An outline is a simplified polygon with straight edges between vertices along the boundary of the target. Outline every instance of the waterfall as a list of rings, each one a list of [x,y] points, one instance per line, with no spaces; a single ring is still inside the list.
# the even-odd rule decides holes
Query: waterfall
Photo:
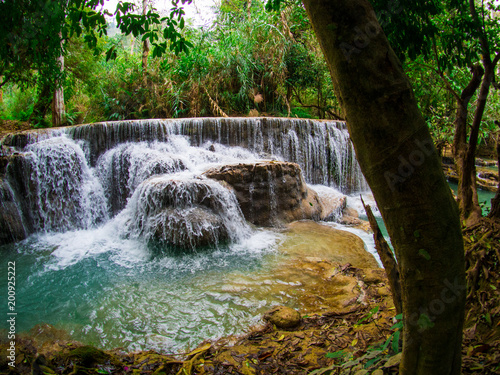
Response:
[[[344,123],[329,121],[260,118],[244,119],[226,118],[124,121],[32,131],[8,135],[0,141],[0,246],[19,264],[17,296],[27,308],[17,328],[24,333],[43,321],[69,331],[73,339],[105,348],[122,347],[130,351],[149,349],[170,352],[196,346],[203,338],[226,336],[258,322],[260,314],[270,306],[290,302],[300,282],[296,282],[297,272],[279,246],[285,234],[275,229],[278,225],[300,219],[327,220],[339,218],[344,211],[347,192],[365,188]],[[272,272],[283,269],[283,277]],[[254,285],[261,286],[257,294],[253,290]],[[304,251],[304,257],[314,256]]]
[[[105,220],[107,216],[104,197],[100,183],[91,172],[82,149],[72,140],[64,136],[58,136],[27,145],[23,154],[18,156],[7,168],[7,180],[17,193],[25,219],[27,227],[37,232],[42,231],[62,231],[80,228],[88,228]]]
[[[188,173],[184,174],[163,175],[155,176],[141,183],[131,198],[123,215],[130,218],[126,232],[132,236],[138,238],[142,237],[148,240],[155,240],[165,244],[186,249],[194,249],[198,247],[213,246],[224,240],[235,242],[248,236],[249,228],[244,219],[233,192],[218,182],[207,178],[195,177]]]
[[[101,154],[119,144],[134,141],[165,141],[173,135],[186,135],[193,146],[200,146],[208,142],[212,142],[233,147],[238,146],[259,154],[263,157],[273,155],[277,158],[299,164],[308,183],[325,185],[335,187],[346,193],[363,190],[368,188],[355,158],[354,150],[344,122],[300,119],[262,118],[194,118],[191,119],[142,120],[101,123],[71,127],[66,130],[72,138],[84,140],[88,143],[91,153],[91,162],[93,166]]]
[[[112,215],[115,215],[125,207],[127,200],[141,182],[154,175],[161,174],[178,172],[187,168],[181,158],[167,151],[156,148],[149,148],[146,143],[142,142],[137,144],[131,143],[126,143],[118,146],[107,152],[99,158],[97,169],[99,177],[103,183],[105,193],[108,203],[108,207]]]
[[[235,163],[253,163],[257,160],[270,159],[292,162],[299,165],[307,183],[333,187],[347,193],[366,189],[366,185],[355,158],[345,124],[333,121],[267,118],[196,118],[190,119],[144,120],[101,123],[12,134],[2,140],[2,152],[8,154],[9,162],[0,172],[3,223],[9,215],[4,212],[15,212],[23,229],[9,235],[15,239],[34,233],[93,228],[117,216],[127,214],[129,224],[138,219],[137,225],[126,225],[131,236],[142,236],[147,239],[153,238],[177,246],[183,241],[197,245],[202,237],[211,238],[206,244],[213,244],[220,240],[233,241],[244,236],[242,228],[246,225],[240,215],[195,202],[179,211],[178,207],[163,205],[166,197],[154,191],[153,186],[175,193],[181,191],[199,191],[200,176],[212,166]],[[238,211],[227,194],[229,190],[204,179],[208,195],[222,194],[225,198],[218,205]],[[140,205],[161,207],[147,221],[143,217],[145,208]],[[270,208],[278,205],[273,185],[269,184]],[[187,173],[192,180],[173,181],[170,176]],[[168,234],[174,226],[181,236],[175,238]],[[162,227],[157,223],[166,219],[170,224]],[[197,222],[197,227],[188,228],[188,221]],[[191,237],[184,234],[193,231]]]

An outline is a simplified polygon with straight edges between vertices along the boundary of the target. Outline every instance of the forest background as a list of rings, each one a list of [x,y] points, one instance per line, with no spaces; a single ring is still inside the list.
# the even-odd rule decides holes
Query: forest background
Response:
[[[107,35],[97,36],[95,51],[87,47],[84,35],[70,37],[64,44],[64,70],[61,81],[64,91],[65,115],[64,124],[70,125],[110,120],[215,116],[280,116],[310,118],[344,119],[342,110],[334,94],[330,76],[303,6],[295,1],[284,2],[279,12],[267,11],[264,2],[257,0],[224,0],[208,12],[213,12],[213,22],[207,21],[202,25],[196,21],[187,21],[181,32],[192,45],[187,54],[168,50],[159,58],[149,51],[146,65],[143,60],[143,42],[141,36],[123,35],[117,28],[114,18],[108,17],[109,27]],[[430,53],[420,50],[399,50],[405,70],[411,80],[421,110],[436,142],[452,143],[457,109],[456,96],[469,83],[474,57],[479,60],[481,52],[475,40],[460,34],[457,24],[444,21],[464,16],[455,14],[449,9],[441,9],[439,14],[428,13],[434,27],[442,27],[443,37],[430,42]],[[0,115],[1,120],[29,121],[32,127],[51,127],[51,107],[40,115],[34,116],[34,109],[44,94],[42,73],[34,69],[29,80],[7,81],[1,88]],[[479,144],[494,146],[494,140],[491,136],[498,128],[495,124],[500,112],[500,93],[494,88],[488,98],[480,129]],[[446,45],[450,36],[462,38],[463,50],[450,54]],[[389,22],[385,22],[385,31],[390,37],[395,31]],[[144,3],[137,3],[135,12],[141,14]],[[196,9],[194,4],[185,4],[185,9]],[[471,121],[474,111],[468,110],[468,116]],[[473,97],[470,102],[473,107],[478,99]],[[423,25],[430,20],[415,20]],[[156,6],[147,1],[148,9]],[[201,12],[207,14],[207,8],[201,8]],[[114,55],[109,59],[110,48]]]

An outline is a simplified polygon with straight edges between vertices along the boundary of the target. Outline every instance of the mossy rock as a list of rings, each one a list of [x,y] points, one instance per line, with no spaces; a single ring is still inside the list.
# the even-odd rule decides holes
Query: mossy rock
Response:
[[[66,367],[73,366],[75,370],[78,368],[90,368],[95,367],[98,365],[109,365],[121,367],[121,363],[111,355],[92,346],[82,346],[72,349],[65,353],[60,353],[50,361],[55,365]]]

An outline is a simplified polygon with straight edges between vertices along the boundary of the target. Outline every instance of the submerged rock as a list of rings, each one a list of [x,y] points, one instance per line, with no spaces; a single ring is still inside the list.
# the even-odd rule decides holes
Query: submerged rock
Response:
[[[292,255],[304,258],[309,258],[314,257],[323,259],[340,264],[350,264],[355,267],[375,269],[379,268],[378,264],[374,256],[366,250],[363,240],[354,234],[325,225],[311,221],[298,221],[288,225],[285,240],[281,245],[282,251],[287,253],[290,257]]]
[[[256,225],[269,226],[274,226],[302,219],[322,219],[323,207],[316,192],[309,188],[306,184],[300,168],[298,164],[285,162],[269,161],[247,164],[228,165],[210,169],[203,174],[210,178],[227,182],[234,190],[242,211],[246,219]]]
[[[296,326],[300,323],[301,319],[300,313],[291,308],[284,306],[276,306],[269,311],[264,314],[263,319],[273,324],[279,328],[292,328]]]

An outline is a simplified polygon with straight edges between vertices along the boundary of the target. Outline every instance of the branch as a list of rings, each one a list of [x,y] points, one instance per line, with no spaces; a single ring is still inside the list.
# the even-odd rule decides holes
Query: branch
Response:
[[[415,64],[424,67],[425,67],[435,72],[440,79],[441,77],[441,79],[445,85],[447,90],[458,100],[460,99],[460,95],[453,89],[449,81],[444,75],[441,71],[441,70],[426,64],[415,62],[413,63]]]
[[[330,110],[322,107],[321,106],[312,104],[313,105],[307,105],[303,103],[299,95],[293,87],[291,87],[293,92],[301,107],[306,108],[314,108],[325,111],[326,112],[331,115],[334,119],[341,121],[345,121],[345,119],[341,117],[341,116]]]
[[[481,23],[478,16],[476,9],[474,0],[469,0],[469,6],[470,10],[473,20],[476,25],[477,29],[476,30],[479,34],[479,39],[483,56],[483,61],[487,64],[491,64],[490,50],[488,41],[486,36],[484,32],[484,28],[480,27]]]
[[[399,267],[394,257],[391,249],[387,243],[381,231],[369,205],[365,205],[363,198],[361,198],[362,203],[367,215],[372,230],[375,243],[375,247],[380,258],[387,275],[395,308],[396,308],[396,315],[402,313],[402,297]]]

